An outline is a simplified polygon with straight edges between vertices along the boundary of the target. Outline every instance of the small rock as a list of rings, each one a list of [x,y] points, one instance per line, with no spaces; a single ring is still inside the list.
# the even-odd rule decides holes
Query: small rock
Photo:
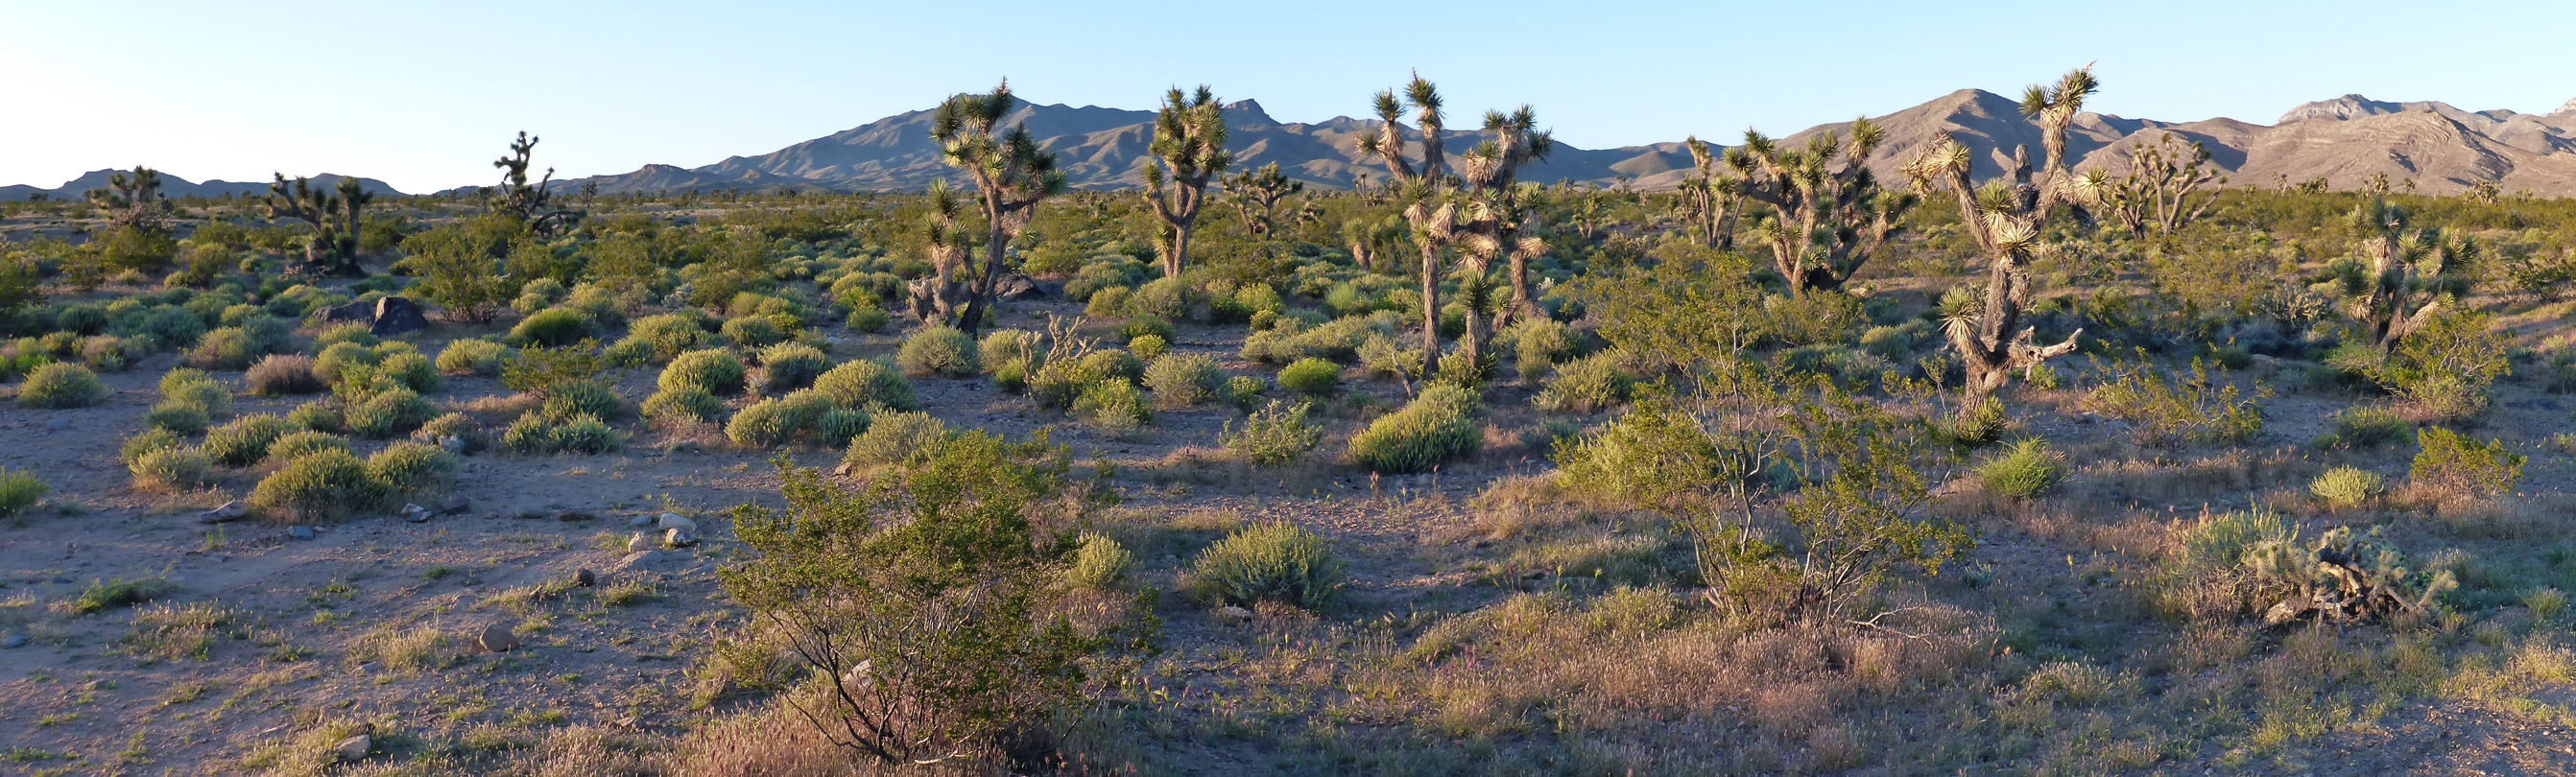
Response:
[[[513,507],[510,514],[515,518],[522,519],[534,519],[546,517],[552,512],[541,505],[529,504],[521,504]]]
[[[576,571],[573,580],[576,587],[593,587],[596,582],[596,574],[593,570],[586,568],[581,568]]]
[[[1253,617],[1253,612],[1243,607],[1229,605],[1219,608],[1215,613],[1216,621],[1221,625],[1233,626],[1248,623]]]
[[[631,554],[653,550],[656,546],[655,542],[640,531],[632,534],[627,546]]]
[[[629,523],[629,527],[635,529],[640,529],[655,526],[657,522],[657,517],[649,515],[638,515],[630,518]]]
[[[370,736],[362,733],[343,739],[333,747],[339,762],[352,763],[364,760],[372,749],[372,740]]]
[[[46,427],[49,432],[56,432],[67,431],[71,429],[72,424],[68,419],[58,418],[48,419]]]
[[[559,521],[572,522],[594,520],[596,515],[588,511],[576,508],[566,508],[554,512],[553,517]]]
[[[288,533],[291,538],[297,540],[311,540],[315,538],[316,533],[313,527],[298,525],[288,527]]]
[[[832,472],[836,476],[848,476],[852,471],[852,466],[846,462],[835,467]]]
[[[426,523],[433,515],[429,509],[416,504],[406,504],[398,514],[404,521],[411,523]]]
[[[469,512],[473,506],[471,500],[460,494],[450,496],[442,502],[439,513],[449,515],[459,515]]]
[[[15,649],[27,645],[30,641],[30,637],[25,634],[12,634],[4,638],[0,638],[0,649]]]
[[[248,515],[248,507],[243,503],[237,500],[206,511],[200,514],[197,519],[201,523],[211,524],[231,521],[240,519]]]
[[[623,558],[611,568],[610,573],[624,572],[640,568],[654,566],[669,558],[669,554],[653,550],[646,550],[631,553]]]
[[[660,515],[658,519],[658,527],[664,529],[681,529],[693,534],[698,531],[698,526],[692,519],[673,513],[665,513]]]
[[[664,545],[673,548],[685,548],[697,544],[698,540],[694,532],[676,528],[666,529],[664,536]]]
[[[497,653],[508,652],[520,645],[519,640],[506,628],[497,624],[488,627],[482,632],[478,640],[479,645],[489,652]]]

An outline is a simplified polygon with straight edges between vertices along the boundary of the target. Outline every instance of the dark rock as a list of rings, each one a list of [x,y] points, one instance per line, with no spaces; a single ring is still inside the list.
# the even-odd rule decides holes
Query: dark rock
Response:
[[[554,512],[553,517],[560,521],[571,522],[595,520],[597,516],[589,511],[576,508],[565,508]]]
[[[452,495],[442,502],[439,513],[449,515],[457,515],[469,512],[472,506],[471,500],[463,495]]]
[[[1048,287],[1023,274],[1014,272],[1000,277],[996,282],[995,293],[997,299],[1012,300],[1027,298],[1044,298],[1052,295]]]
[[[434,515],[429,509],[416,504],[406,504],[398,514],[404,521],[412,523],[425,523]]]
[[[12,634],[4,638],[0,638],[0,649],[15,649],[25,646],[31,641],[29,636],[25,634]]]
[[[290,538],[297,540],[311,540],[315,538],[316,534],[314,527],[298,525],[289,527],[288,531]]]
[[[313,314],[313,318],[316,322],[324,325],[345,323],[372,323],[374,316],[374,304],[366,302],[352,302],[346,304],[325,308]]]
[[[489,652],[497,653],[508,652],[519,646],[519,640],[506,628],[500,625],[488,626],[479,636],[478,644]]]
[[[372,312],[371,333],[380,337],[389,337],[422,330],[428,327],[422,307],[416,302],[406,297],[389,296],[378,300]]]
[[[593,570],[586,568],[581,568],[576,571],[573,580],[577,587],[591,587],[595,585],[597,575]]]

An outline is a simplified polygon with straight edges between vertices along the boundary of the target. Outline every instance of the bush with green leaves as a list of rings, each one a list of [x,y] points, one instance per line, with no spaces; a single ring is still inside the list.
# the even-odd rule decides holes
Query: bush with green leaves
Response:
[[[832,368],[814,381],[813,388],[831,398],[835,404],[847,408],[858,408],[875,405],[906,411],[918,409],[919,403],[910,380],[884,362],[876,360],[852,360]]]
[[[2527,457],[2509,452],[2501,440],[2491,440],[2483,444],[2445,428],[2429,426],[2418,431],[2419,450],[2412,463],[2408,477],[2415,487],[2448,496],[2491,497],[2509,493],[2519,481]]]
[[[493,377],[499,374],[508,352],[507,346],[493,341],[474,339],[461,339],[450,342],[442,348],[434,364],[436,370],[443,375]]]
[[[1066,571],[1067,581],[1077,587],[1093,590],[1112,590],[1127,577],[1134,563],[1134,555],[1114,539],[1097,532],[1085,532],[1080,537],[1074,559]]]
[[[371,393],[344,408],[343,420],[348,433],[370,439],[387,439],[408,434],[439,414],[436,408],[414,391],[406,388],[392,388]]]
[[[609,387],[595,381],[579,381],[561,385],[547,395],[540,407],[540,412],[550,417],[565,418],[580,415],[588,415],[606,419],[614,419],[629,415],[625,400]]]
[[[441,386],[441,377],[430,359],[415,351],[402,351],[387,354],[377,367],[379,373],[395,380],[404,387],[416,392],[434,392]]]
[[[2424,417],[2439,419],[2469,418],[2484,412],[2491,400],[2492,384],[2511,370],[2508,355],[2515,344],[2510,334],[2496,329],[2490,313],[2455,311],[2443,311],[2399,341],[2392,362],[2397,364],[2383,384],[2418,410]]]
[[[1086,388],[1075,401],[1071,411],[1089,426],[1115,435],[1131,433],[1152,422],[1152,412],[1145,394],[1135,384],[1124,381],[1103,381]]]
[[[2251,397],[2211,373],[2199,358],[2188,371],[2170,375],[2147,364],[2143,351],[2136,362],[2095,365],[2109,376],[2086,395],[2086,408],[2127,424],[2140,444],[2167,444],[2185,441],[2212,442],[2243,442],[2261,431],[2265,421],[2259,400],[2270,396],[2269,388],[2258,384]]]
[[[1220,370],[1214,358],[1201,354],[1166,354],[1151,361],[1146,370],[1145,383],[1152,390],[1156,404],[1168,408],[1190,407],[1218,397],[1228,377]]]
[[[764,392],[777,393],[809,386],[823,373],[834,366],[831,360],[819,349],[803,343],[789,342],[770,346],[761,350],[758,357],[762,367],[762,386]]]
[[[245,376],[245,383],[252,394],[264,396],[296,395],[317,393],[327,388],[327,383],[316,374],[316,364],[314,358],[298,354],[275,354],[266,357],[249,368]]]
[[[836,407],[829,397],[806,389],[778,399],[763,399],[739,411],[726,425],[726,436],[737,445],[750,448],[769,448],[786,442],[801,433],[809,431],[825,414]]]
[[[176,368],[165,374],[158,383],[158,389],[166,400],[197,405],[211,415],[221,415],[230,412],[233,398],[229,390],[217,379],[205,372],[189,368]]]
[[[1342,584],[1342,564],[1324,537],[1285,521],[1271,521],[1243,526],[1202,552],[1193,563],[1190,583],[1205,595],[1228,604],[1247,606],[1263,600],[1312,609],[1326,602]]]
[[[289,425],[277,416],[265,414],[258,414],[241,417],[207,432],[203,443],[205,450],[216,462],[233,467],[249,466],[266,457],[268,449],[277,439],[289,430]]]
[[[630,343],[641,349],[652,363],[667,363],[685,353],[705,347],[711,342],[711,333],[705,325],[703,316],[685,313],[648,316],[636,319],[629,325],[628,336],[619,342],[621,346]]]
[[[2372,448],[2397,442],[2402,439],[2413,425],[2393,411],[2385,408],[2358,406],[2345,409],[2333,417],[2334,433],[2320,442],[2328,446],[2347,445],[2357,448]]]
[[[1118,349],[1104,349],[1085,354],[1080,359],[1084,372],[1095,377],[1094,382],[1122,382],[1132,384],[1140,383],[1144,378],[1145,363],[1131,352]]]
[[[338,435],[314,430],[299,430],[282,435],[268,448],[266,460],[282,463],[327,450],[351,451],[352,447],[348,440]]]
[[[2030,438],[2017,443],[1978,466],[1975,471],[1977,479],[1988,491],[2018,499],[2034,498],[2052,491],[2064,478],[2066,471],[2063,455],[2049,447],[2044,439]]]
[[[519,348],[504,363],[501,373],[501,383],[510,389],[542,398],[567,389],[601,382],[601,375],[613,366],[591,340],[572,345],[557,347],[533,346]]]
[[[533,411],[524,414],[505,429],[501,441],[502,447],[517,453],[533,455],[568,453],[595,455],[613,452],[625,446],[626,436],[596,416],[578,415],[567,417],[550,416],[540,411]]]
[[[1241,412],[1250,413],[1261,402],[1269,387],[1268,383],[1259,378],[1251,376],[1235,376],[1228,379],[1219,394],[1220,398]]]
[[[248,500],[250,505],[267,515],[284,520],[315,522],[335,519],[382,507],[392,497],[392,489],[371,474],[366,464],[349,452],[325,450],[289,462],[255,486]]]
[[[696,386],[682,386],[677,388],[660,390],[646,399],[640,410],[646,418],[663,421],[692,423],[713,421],[723,417],[725,406],[723,400]]]
[[[373,333],[370,325],[363,323],[343,323],[323,327],[315,336],[312,347],[316,349],[324,349],[343,343],[352,343],[358,346],[371,349],[380,343],[381,339]]]
[[[954,328],[935,324],[919,329],[907,336],[897,355],[897,363],[906,375],[958,377],[970,376],[980,373],[978,344],[968,335]]]
[[[286,344],[282,325],[275,324],[273,319],[265,319],[273,329],[258,332],[249,327],[223,327],[208,331],[189,352],[188,361],[202,367],[231,370],[245,369],[263,357],[276,352]]]
[[[92,371],[79,365],[61,362],[54,362],[35,368],[20,385],[15,401],[22,408],[64,409],[89,407],[105,402],[109,392]]]
[[[2331,508],[2342,509],[2360,506],[2385,490],[2385,479],[2376,473],[2350,466],[2337,466],[2322,474],[2311,482],[2309,492]]]
[[[845,326],[854,331],[869,333],[878,332],[891,323],[891,316],[879,306],[855,306],[845,319]]]
[[[1143,360],[1150,362],[1169,352],[1169,342],[1161,336],[1147,334],[1131,339],[1127,344],[1127,350]]]
[[[919,412],[896,412],[876,415],[865,431],[851,440],[842,462],[855,470],[865,471],[890,466],[907,466],[935,457],[954,435],[940,419]]]
[[[341,342],[320,348],[313,360],[313,373],[328,384],[340,382],[341,373],[353,365],[374,366],[381,362],[381,356],[372,346],[353,342]]]
[[[508,341],[514,344],[558,347],[571,345],[600,334],[598,324],[590,317],[579,311],[563,308],[548,308],[529,315],[520,321],[508,334]]]
[[[369,475],[397,495],[404,496],[445,490],[452,485],[460,465],[456,455],[436,446],[404,440],[393,444],[368,457],[366,464]]]
[[[414,432],[412,438],[423,442],[440,443],[446,438],[455,438],[461,445],[459,453],[472,453],[485,447],[486,440],[482,428],[473,418],[462,413],[451,412],[433,419]]]
[[[755,350],[793,339],[792,326],[782,326],[782,317],[767,315],[747,315],[725,321],[719,328],[719,333],[726,341],[746,350]]]
[[[346,431],[346,421],[341,410],[328,400],[316,399],[299,405],[288,413],[285,419],[289,428],[338,433]]]
[[[1532,399],[1534,406],[1550,412],[1594,412],[1614,407],[1627,401],[1633,388],[1633,382],[1621,366],[1619,353],[1610,351],[1559,364],[1545,380],[1541,392]]]
[[[1479,449],[1484,435],[1476,419],[1481,399],[1474,390],[1447,383],[1433,383],[1422,394],[1398,410],[1380,418],[1350,439],[1348,451],[1353,462],[1375,473],[1394,474],[1421,472]]]
[[[0,468],[0,518],[13,517],[23,513],[38,502],[50,490],[50,486],[41,479],[30,473]]]
[[[788,508],[782,511],[747,505],[734,513],[735,534],[753,551],[719,576],[731,597],[800,645],[816,646],[801,655],[828,684],[864,675],[867,686],[827,695],[828,715],[863,733],[843,744],[882,762],[978,751],[996,745],[1000,737],[1054,718],[1079,698],[1085,660],[1107,647],[1106,633],[1078,630],[1068,621],[1063,574],[1079,548],[1070,527],[1050,510],[1067,486],[1068,452],[1043,440],[1009,443],[979,431],[960,436],[916,465],[863,491],[839,485],[819,472],[778,462]]]
[[[165,400],[146,412],[143,418],[146,426],[168,430],[183,436],[194,436],[203,433],[211,423],[208,411],[203,405],[192,402],[173,400]]]
[[[745,388],[747,371],[742,361],[729,352],[716,349],[689,351],[672,359],[657,379],[657,387],[662,390],[693,387],[718,396],[731,396],[741,394]]]
[[[141,455],[129,467],[135,486],[145,490],[172,493],[194,489],[207,483],[212,466],[212,459],[201,448],[181,446],[152,450]]]
[[[1322,428],[1306,420],[1312,403],[1301,401],[1292,406],[1272,399],[1265,408],[1252,412],[1245,418],[1239,432],[1230,421],[1220,436],[1222,449],[1239,460],[1257,464],[1277,464],[1296,460],[1319,446],[1325,433]]]
[[[1605,425],[1584,434],[1555,438],[1552,456],[1560,472],[1559,480],[1570,490],[1601,501],[1657,507],[1715,484],[1722,465],[1716,446],[1695,419],[1666,398],[1654,397],[1642,400]]]
[[[1339,365],[1327,360],[1316,358],[1300,359],[1282,369],[1278,375],[1278,382],[1283,387],[1306,395],[1324,395],[1332,393],[1338,389],[1342,370]]]

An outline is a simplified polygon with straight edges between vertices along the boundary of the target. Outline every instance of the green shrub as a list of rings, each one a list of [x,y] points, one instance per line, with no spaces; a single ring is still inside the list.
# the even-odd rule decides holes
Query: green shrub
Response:
[[[433,405],[411,390],[397,388],[375,393],[346,408],[344,415],[345,426],[351,434],[370,439],[384,439],[408,434],[439,414]]]
[[[433,419],[414,432],[413,439],[437,444],[445,438],[454,437],[461,443],[460,453],[472,453],[485,447],[484,435],[479,425],[470,417],[462,413],[451,412]]]
[[[964,332],[942,325],[931,325],[915,331],[906,338],[897,355],[897,361],[906,375],[959,377],[979,374],[978,345]]]
[[[1144,376],[1144,362],[1129,351],[1111,349],[1097,351],[1084,355],[1081,360],[1083,371],[1093,377],[1094,382],[1115,381],[1133,384],[1141,381]]]
[[[119,454],[121,463],[130,468],[145,454],[157,450],[185,446],[185,440],[169,430],[157,427],[148,427],[143,431],[121,443]]]
[[[251,465],[266,457],[269,447],[290,428],[285,421],[273,415],[260,414],[241,417],[208,432],[203,443],[206,453],[222,465],[238,467]]]
[[[507,338],[514,344],[557,347],[571,345],[599,334],[596,321],[578,311],[562,308],[548,308],[529,315],[514,326]]]
[[[2012,445],[2009,449],[1978,466],[1975,471],[1980,483],[1991,492],[2019,499],[2027,499],[2050,492],[2061,482],[2065,474],[2063,456],[2049,447],[2043,439],[2031,438]]]
[[[1602,501],[1659,507],[1713,483],[1722,464],[1715,444],[1694,418],[1665,398],[1647,398],[1591,432],[1554,438],[1553,458],[1568,489]]]
[[[323,347],[313,361],[312,373],[326,383],[339,383],[343,371],[353,365],[373,366],[380,363],[381,355],[371,347],[355,343],[343,342]]]
[[[229,413],[233,396],[217,379],[201,371],[187,368],[179,368],[166,373],[159,382],[158,389],[167,400],[194,404],[214,415]]]
[[[1480,399],[1472,390],[1445,383],[1431,384],[1421,395],[1397,411],[1380,418],[1350,440],[1349,453],[1354,462],[1374,472],[1392,474],[1419,472],[1478,449],[1482,441],[1482,431],[1474,418]]]
[[[1202,354],[1166,354],[1150,362],[1146,371],[1145,384],[1152,389],[1156,403],[1166,408],[1189,407],[1216,397],[1223,388],[1226,378],[1213,358]]]
[[[727,341],[746,350],[758,349],[791,339],[791,334],[776,317],[764,315],[751,315],[730,319],[721,325],[719,333]]]
[[[2417,486],[2441,494],[2457,496],[2489,497],[2509,493],[2518,482],[2527,458],[2507,451],[2501,439],[2482,444],[2442,427],[2426,427],[2418,431],[2419,451],[2412,461],[2409,478]]]
[[[814,380],[814,389],[831,398],[836,405],[847,408],[864,407],[873,404],[904,411],[918,409],[919,403],[909,379],[879,360],[854,360],[838,365]]]
[[[709,341],[710,333],[699,318],[686,314],[662,314],[637,319],[629,325],[629,334],[619,344],[634,343],[648,351],[650,361],[657,363],[667,363],[684,353],[704,347]]]
[[[434,366],[438,373],[455,376],[475,376],[490,377],[499,375],[508,347],[496,342],[474,339],[450,341],[440,352]]]
[[[604,419],[623,417],[627,414],[626,402],[610,388],[595,381],[578,381],[561,385],[547,395],[539,411],[550,418],[567,418],[580,415],[589,415]]]
[[[2510,333],[2496,330],[2490,314],[2446,309],[2399,341],[2395,355],[2399,368],[2388,370],[2382,383],[2430,419],[2468,418],[2486,411],[2495,379],[2510,372],[2509,354],[2514,343]]]
[[[1948,418],[1933,421],[1935,437],[1963,447],[1976,448],[1997,442],[2014,426],[1999,397],[1988,396],[1976,406],[1956,408]]]
[[[1067,570],[1067,580],[1074,586],[1095,590],[1112,590],[1128,575],[1134,561],[1133,554],[1107,535],[1094,532],[1086,532],[1080,536],[1073,562]]]
[[[810,345],[790,342],[769,346],[760,352],[764,391],[773,393],[802,388],[812,384],[820,375],[833,366],[831,360],[820,350]]]
[[[867,410],[834,407],[825,411],[812,423],[812,432],[818,443],[828,448],[844,448],[854,439],[869,429],[873,418]]]
[[[441,379],[431,360],[415,351],[406,351],[386,355],[378,367],[379,373],[393,379],[414,392],[434,392],[441,386]]]
[[[851,330],[868,333],[878,332],[891,323],[891,316],[879,306],[855,307],[847,318],[845,324]]]
[[[1222,449],[1240,460],[1260,464],[1277,464],[1295,460],[1316,448],[1323,439],[1324,430],[1306,420],[1311,403],[1302,402],[1286,407],[1280,401],[1272,400],[1266,407],[1247,416],[1239,433],[1230,422],[1220,436]]]
[[[1553,373],[1545,379],[1542,391],[1533,398],[1533,406],[1552,412],[1593,412],[1614,407],[1628,400],[1634,383],[1620,366],[1621,355],[1616,352],[1606,352],[1558,365]]]
[[[327,385],[316,373],[315,359],[299,354],[277,354],[268,356],[249,368],[244,381],[252,394],[264,396],[298,395],[321,392]]]
[[[339,409],[327,401],[318,399],[296,406],[285,418],[287,425],[293,428],[335,433],[346,431],[346,420]]]
[[[514,452],[533,455],[560,453],[602,454],[615,451],[625,445],[625,436],[595,416],[581,415],[564,418],[550,417],[541,412],[530,412],[523,415],[504,430],[501,445]]]
[[[1193,563],[1192,583],[1207,594],[1226,603],[1247,606],[1260,601],[1270,601],[1314,609],[1328,599],[1341,584],[1341,564],[1324,538],[1286,521],[1274,521],[1244,526],[1202,552]]]
[[[953,436],[941,420],[920,412],[900,412],[877,415],[864,432],[851,440],[842,462],[855,470],[867,470],[891,466],[906,466],[935,458]]]
[[[740,359],[725,351],[709,349],[683,353],[671,360],[657,380],[657,387],[664,390],[687,387],[694,387],[718,396],[729,396],[741,394],[745,386],[746,370]]]
[[[460,465],[456,456],[439,447],[416,442],[405,441],[395,443],[369,457],[365,465],[369,475],[397,495],[408,495],[443,490],[452,485]]]
[[[2384,478],[2375,473],[2349,466],[2338,466],[2327,471],[2312,481],[2309,491],[2330,507],[2338,509],[2358,507],[2385,490]]]
[[[49,485],[32,474],[0,468],[0,518],[12,517],[21,514],[34,505],[50,490]]]
[[[57,362],[36,367],[20,386],[15,402],[21,407],[61,409],[89,407],[105,402],[108,391],[92,371],[79,365]]]
[[[1148,334],[1138,336],[1128,341],[1126,349],[1143,360],[1150,362],[1167,353],[1169,346],[1167,339],[1157,335]]]
[[[2374,407],[2351,407],[2333,417],[2334,432],[2329,442],[2343,444],[2358,448],[2370,448],[2398,442],[2412,425],[2389,409]]]
[[[722,400],[696,386],[683,386],[677,388],[658,391],[644,402],[641,409],[644,416],[651,419],[679,422],[699,422],[712,421],[722,416],[726,407]]]
[[[286,462],[326,450],[351,451],[351,445],[345,438],[326,432],[310,430],[301,430],[282,435],[268,448],[266,461]]]
[[[1152,414],[1142,391],[1134,384],[1123,381],[1105,381],[1091,385],[1075,401],[1072,411],[1091,427],[1115,434],[1129,433],[1152,422]]]
[[[1259,378],[1248,376],[1235,376],[1228,379],[1220,394],[1223,398],[1240,411],[1250,413],[1267,391],[1269,385]]]
[[[363,323],[341,323],[322,328],[316,335],[312,345],[315,349],[326,349],[331,346],[342,343],[353,343],[363,348],[371,349],[382,340],[371,332],[371,325]]]
[[[272,516],[286,520],[317,521],[336,518],[380,507],[390,498],[391,488],[373,477],[365,463],[346,452],[325,450],[290,462],[255,486],[249,499],[250,505]]]
[[[2264,421],[2259,399],[2269,396],[2269,389],[2258,385],[2254,397],[2243,397],[2237,387],[2212,378],[2201,360],[2195,359],[2190,371],[2169,376],[2145,363],[2143,352],[2137,362],[2104,366],[2111,379],[2093,388],[2084,400],[2088,409],[2127,423],[2141,444],[2160,444],[2188,440],[2207,442],[2243,442],[2261,431]]]
[[[137,488],[168,493],[195,489],[207,483],[212,466],[211,458],[201,449],[192,447],[172,447],[145,452],[128,467]]]
[[[1130,315],[1145,318],[1170,320],[1187,317],[1191,301],[1185,278],[1166,277],[1152,280],[1137,288],[1127,299],[1126,312]]]
[[[809,428],[835,406],[827,396],[811,391],[801,391],[781,399],[763,399],[739,411],[726,425],[726,436],[737,445],[753,448],[768,448],[785,442]]]
[[[143,420],[148,426],[169,430],[181,436],[194,436],[203,433],[211,422],[208,411],[202,404],[186,401],[168,400],[158,404],[145,414]]]
[[[234,370],[244,369],[275,350],[281,344],[278,340],[268,339],[243,327],[223,327],[209,331],[189,353],[188,362],[204,367]]]
[[[1282,369],[1278,375],[1278,380],[1281,386],[1290,390],[1309,395],[1323,395],[1331,393],[1338,389],[1342,368],[1333,362],[1317,358],[1307,358],[1295,362]]]

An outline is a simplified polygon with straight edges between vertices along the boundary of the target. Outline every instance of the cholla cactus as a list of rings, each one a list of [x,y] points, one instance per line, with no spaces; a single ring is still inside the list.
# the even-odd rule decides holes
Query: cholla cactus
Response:
[[[2384,352],[2432,319],[2447,300],[2467,294],[2472,283],[2470,268],[2482,250],[2473,239],[2434,228],[2411,228],[2411,213],[2376,196],[2347,216],[2348,223],[2361,234],[2360,252],[2367,265],[2347,259],[2334,264],[2335,278],[2322,290],[2344,299],[2346,315],[2365,328],[2373,344]]]
[[[2438,560],[2424,569],[2409,569],[2403,554],[2374,528],[2368,534],[2356,534],[2350,527],[2338,527],[2303,545],[2295,536],[2262,540],[2248,547],[2242,557],[2243,568],[2266,593],[2268,607],[2259,602],[2266,624],[2280,625],[2311,616],[2330,623],[2350,623],[2394,613],[2422,611],[2441,594],[2459,585],[2450,565]]]
[[[960,94],[943,103],[933,117],[932,138],[942,144],[944,163],[963,170],[976,189],[987,232],[982,245],[986,258],[962,311],[954,314],[953,326],[970,334],[977,332],[997,289],[1009,243],[1025,229],[1037,203],[1066,191],[1066,177],[1052,152],[1042,151],[1024,124],[1002,132],[998,124],[1011,111],[1014,101],[1005,80],[987,95]],[[952,276],[939,279],[942,284],[959,282]]]
[[[1800,148],[1786,147],[1757,132],[1747,131],[1745,144],[1725,152],[1726,163],[1744,176],[1739,186],[1741,196],[1770,206],[1775,212],[1756,225],[1773,256],[1774,266],[1796,292],[1838,289],[1866,264],[1897,229],[1897,220],[1918,202],[1914,194],[1882,190],[1864,165],[1885,140],[1885,130],[1863,117],[1852,124],[1848,140],[1833,131],[1822,133]]]
[[[1224,149],[1227,132],[1219,104],[1210,87],[1201,84],[1187,99],[1178,87],[1169,90],[1157,117],[1148,156],[1138,164],[1145,181],[1145,196],[1160,223],[1154,241],[1166,277],[1178,277],[1186,265],[1187,253],[1198,212],[1204,203],[1208,182],[1233,164],[1232,155]]]

